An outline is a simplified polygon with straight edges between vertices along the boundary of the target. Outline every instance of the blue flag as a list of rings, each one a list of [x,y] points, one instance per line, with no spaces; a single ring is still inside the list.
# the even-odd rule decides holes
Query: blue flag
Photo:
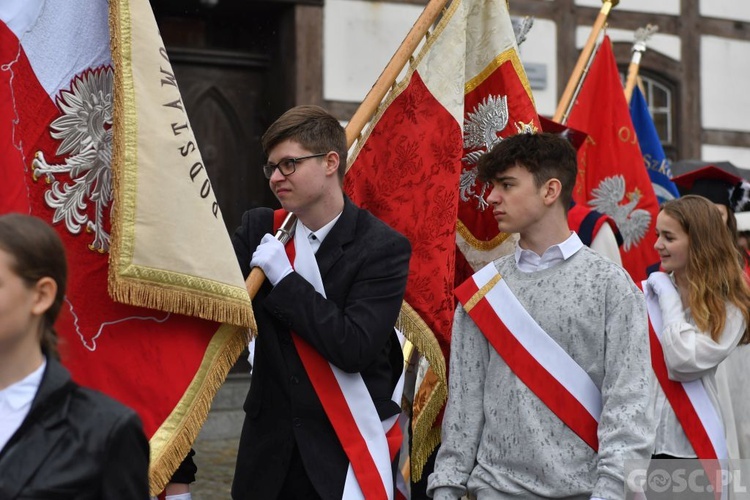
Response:
[[[637,85],[633,91],[630,106],[630,113],[647,170],[660,206],[665,201],[679,197],[679,193],[671,178],[671,167],[663,149],[645,99]]]

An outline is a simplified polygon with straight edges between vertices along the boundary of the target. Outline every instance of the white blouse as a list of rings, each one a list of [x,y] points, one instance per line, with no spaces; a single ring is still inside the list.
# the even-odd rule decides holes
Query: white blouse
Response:
[[[40,367],[23,379],[15,383],[0,391],[0,452],[4,447],[8,441],[17,430],[28,414],[33,400],[39,388],[46,365],[46,358],[40,366]]]
[[[727,303],[725,325],[718,343],[711,339],[710,334],[699,331],[695,325],[689,309],[685,310],[686,321],[672,323],[665,326],[661,339],[669,378],[676,381],[683,382],[701,379],[710,400],[720,417],[722,413],[718,400],[718,393],[715,375],[717,367],[737,345],[745,330],[746,325],[741,311],[733,304]],[[657,383],[655,402],[655,415],[658,421],[654,453],[694,459],[696,455],[662,389]]]

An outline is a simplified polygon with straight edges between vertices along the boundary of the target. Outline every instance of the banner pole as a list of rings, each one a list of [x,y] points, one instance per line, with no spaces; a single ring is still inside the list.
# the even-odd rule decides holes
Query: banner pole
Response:
[[[636,84],[638,75],[641,58],[646,49],[647,42],[656,31],[658,31],[658,26],[649,24],[644,28],[639,28],[635,33],[635,40],[632,49],[632,57],[628,69],[624,92],[627,103],[630,104],[634,88]]]
[[[585,45],[582,50],[564,91],[553,118],[554,121],[564,125],[567,120],[567,113],[572,103],[576,90],[580,85],[583,76],[584,70],[588,65],[593,53],[598,37],[606,22],[608,16],[612,8],[618,4],[620,0],[603,0],[603,4],[594,24],[591,32]]]
[[[369,121],[376,112],[381,102],[395,82],[398,76],[443,10],[449,0],[430,0],[370,90],[346,126],[347,147],[351,147]],[[266,278],[261,268],[254,267],[246,280],[246,286],[251,299],[256,295]],[[285,242],[282,238],[291,238],[296,220],[296,215],[289,213],[275,237]]]

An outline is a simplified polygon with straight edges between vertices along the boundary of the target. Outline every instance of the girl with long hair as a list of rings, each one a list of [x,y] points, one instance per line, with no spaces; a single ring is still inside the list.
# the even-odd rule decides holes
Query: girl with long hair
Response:
[[[662,322],[661,343],[669,379],[680,382],[687,382],[700,379],[711,404],[720,417],[722,413],[718,401],[715,373],[718,365],[728,356],[737,345],[750,343],[750,289],[741,267],[734,238],[712,203],[701,196],[688,195],[663,204],[656,222],[657,239],[655,247],[660,256],[663,272],[652,273],[647,280],[647,295],[652,292],[657,298]],[[658,423],[654,455],[661,458],[700,458],[687,436],[661,386],[656,394],[655,409]]]
[[[26,498],[45,498],[87,500],[148,499],[148,444],[138,417],[132,410],[102,394],[79,386],[72,381],[69,373],[58,361],[54,324],[64,303],[67,273],[64,248],[56,232],[42,220],[28,215],[10,214],[0,216],[0,498],[7,500]]]

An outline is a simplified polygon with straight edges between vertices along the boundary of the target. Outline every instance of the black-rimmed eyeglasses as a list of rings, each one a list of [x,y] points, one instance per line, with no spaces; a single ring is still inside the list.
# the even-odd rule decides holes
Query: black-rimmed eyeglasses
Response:
[[[275,164],[271,163],[267,163],[263,165],[263,172],[266,178],[270,179],[276,169],[278,168],[281,174],[286,177],[292,174],[296,171],[296,164],[307,159],[321,157],[326,155],[329,153],[320,153],[301,157],[282,159],[279,163]]]

